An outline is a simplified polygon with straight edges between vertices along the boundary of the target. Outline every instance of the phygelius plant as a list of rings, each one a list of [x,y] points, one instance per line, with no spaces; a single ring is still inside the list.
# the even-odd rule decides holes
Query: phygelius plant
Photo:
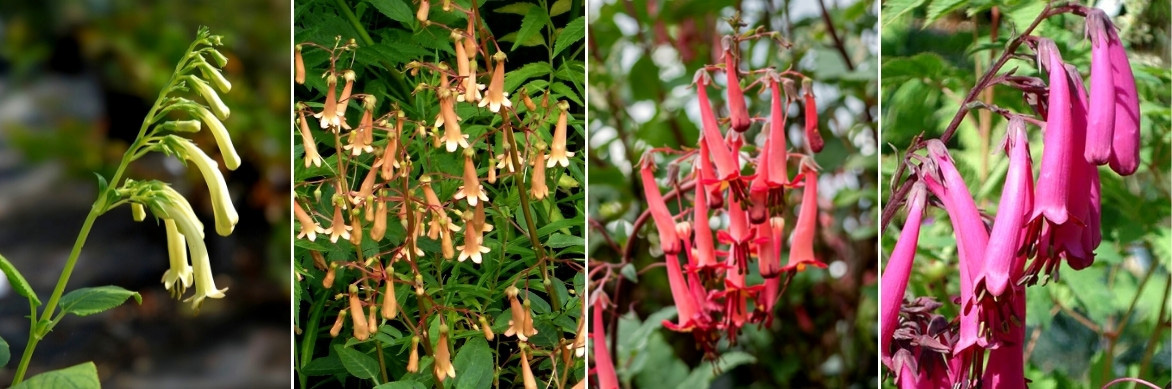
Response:
[[[1131,175],[1139,164],[1139,104],[1131,68],[1113,24],[1101,10],[1075,5],[1065,5],[1046,9],[1022,35],[1012,40],[1006,52],[978,83],[943,137],[913,144],[901,168],[911,171],[888,205],[906,205],[907,219],[882,276],[881,329],[881,357],[900,387],[965,388],[982,387],[1025,388],[1023,349],[1025,342],[1026,288],[1055,278],[1063,260],[1075,271],[1090,266],[1101,240],[1099,165],[1107,165],[1119,175]],[[1008,167],[996,215],[981,215],[945,144],[969,108],[986,108],[1005,117],[1008,122],[1003,148],[1008,158]],[[926,298],[905,299],[925,208],[934,203],[946,211],[956,238],[960,292],[956,317],[949,319],[933,312],[945,304]],[[1092,49],[1089,98],[1078,69],[1066,63],[1053,40],[1029,34],[1043,19],[1067,13],[1083,16]],[[997,83],[1021,90],[1034,113],[1019,113],[984,103],[973,103],[973,96]],[[1041,78],[996,73],[1022,44],[1032,48]],[[1030,122],[1042,128],[1041,161],[1036,166],[1031,158],[1028,126]]]
[[[677,320],[662,323],[669,330],[690,333],[709,359],[718,357],[717,345],[723,338],[735,345],[739,330],[747,324],[769,325],[773,318],[772,308],[794,274],[810,267],[827,267],[815,254],[815,239],[819,216],[817,189],[818,169],[810,155],[822,147],[810,79],[796,71],[775,69],[741,70],[740,44],[761,39],[778,39],[776,34],[758,30],[722,37],[721,65],[708,65],[696,72],[694,80],[701,119],[701,135],[696,148],[688,150],[654,149],[644,155],[638,168],[649,215],[656,228],[659,251],[663,252],[671,294],[678,312]],[[788,143],[786,120],[791,104],[805,104],[805,140]],[[756,86],[770,95],[769,117],[753,117],[746,107],[745,90]],[[719,119],[709,98],[714,73],[724,73],[728,117]],[[673,188],[668,202],[656,177],[656,165],[667,165],[666,187]],[[750,285],[750,274],[756,272],[765,282]],[[805,147],[805,152],[794,152],[787,147],[795,143]],[[802,83],[803,95],[797,95],[796,82]],[[755,131],[752,122],[768,122]],[[789,205],[798,204],[795,220]],[[657,155],[674,156],[674,160],[659,159]],[[668,203],[677,205],[674,215]],[[788,257],[782,255],[788,244]],[[676,174],[685,167],[687,174]]]

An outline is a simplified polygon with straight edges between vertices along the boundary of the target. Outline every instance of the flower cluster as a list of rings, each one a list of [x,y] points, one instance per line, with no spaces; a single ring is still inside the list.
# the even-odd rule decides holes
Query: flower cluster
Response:
[[[943,142],[933,139],[925,142],[926,155],[909,154],[914,181],[906,199],[908,217],[882,277],[881,342],[884,363],[894,372],[901,387],[1025,387],[1023,356],[1026,287],[1055,277],[1063,260],[1075,271],[1090,266],[1102,238],[1100,230],[1101,201],[1098,165],[1107,165],[1119,175],[1133,174],[1139,163],[1139,113],[1135,82],[1127,58],[1111,21],[1101,10],[1073,5],[1069,11],[1086,17],[1086,34],[1092,39],[1090,98],[1077,68],[1065,63],[1053,40],[1027,35],[1019,38],[1034,49],[1039,69],[1047,75],[1046,80],[1008,75],[1005,83],[1023,90],[1039,118],[994,107],[990,108],[1009,119],[1003,145],[1009,164],[992,228],[988,228]],[[958,248],[960,287],[958,319],[950,322],[937,315],[926,315],[941,304],[920,299],[910,302],[903,301],[929,196],[946,211],[953,228]],[[1035,178],[1027,131],[1027,121],[1043,125],[1042,159]]]
[[[725,336],[734,344],[743,325],[771,323],[773,306],[791,276],[811,266],[825,268],[813,249],[818,220],[818,170],[809,155],[822,149],[811,80],[792,70],[781,72],[771,69],[741,71],[738,45],[743,41],[768,37],[772,34],[755,32],[723,37],[723,67],[714,64],[698,71],[694,79],[702,123],[699,147],[668,163],[674,172],[678,164],[690,163],[691,171],[681,183],[673,173],[668,176],[668,185],[676,188],[670,196],[682,200],[678,215],[672,214],[656,180],[654,156],[646,155],[641,163],[640,174],[648,210],[658,232],[660,249],[666,256],[666,269],[673,299],[678,311],[678,321],[663,323],[670,330],[690,333],[710,357],[715,357],[715,344]],[[805,154],[788,150],[786,118],[789,107],[801,99],[805,101]],[[740,80],[746,76],[757,77],[750,85],[760,84],[771,93],[769,118],[751,117]],[[717,119],[707,93],[713,81],[710,70],[726,74],[728,118]],[[797,188],[801,193],[796,222],[787,223],[787,193]],[[747,283],[753,261],[765,283],[754,285]],[[755,143],[750,135],[753,121],[769,121],[758,132]],[[787,224],[791,225],[787,263],[782,266]],[[802,81],[803,96],[797,94],[794,80]],[[790,160],[796,161],[796,174],[790,177]],[[683,253],[686,267],[677,259]],[[684,193],[692,191],[690,199]]]
[[[452,359],[456,331],[474,329],[490,341],[497,337],[488,318],[459,303],[431,297],[435,290],[426,288],[419,262],[431,258],[465,262],[480,265],[497,254],[484,237],[495,230],[485,212],[495,207],[491,193],[506,193],[507,189],[490,186],[510,176],[518,186],[527,178],[527,186],[519,196],[540,201],[552,195],[546,168],[566,167],[574,153],[567,150],[568,102],[553,101],[547,92],[539,109],[524,89],[513,96],[519,100],[515,106],[505,88],[506,56],[480,22],[477,11],[445,2],[442,10],[468,19],[466,29],[432,23],[430,4],[423,0],[416,16],[423,25],[445,29],[454,55],[455,67],[443,62],[410,61],[403,71],[416,84],[413,95],[430,100],[424,117],[415,118],[392,97],[391,111],[378,115],[378,95],[361,93],[362,81],[355,70],[338,68],[359,49],[357,43],[338,38],[332,47],[309,42],[296,45],[296,82],[305,83],[304,48],[318,49],[329,53],[328,69],[323,73],[325,99],[318,110],[302,102],[295,113],[304,151],[304,166],[320,178],[308,179],[299,185],[332,188],[334,195],[327,198],[325,211],[319,213],[320,189],[295,199],[294,212],[299,226],[297,238],[315,242],[321,234],[332,246],[351,242],[358,258],[326,260],[314,250],[315,265],[325,273],[321,286],[331,290],[335,280],[346,279],[346,305],[339,310],[329,335],[339,337],[348,324],[356,341],[370,340],[387,321],[398,319],[413,333],[406,371],[419,371],[420,346],[434,359],[433,374],[439,382],[457,375]],[[515,337],[522,370],[518,381],[529,387],[537,386],[529,364],[537,348],[529,339],[537,333],[528,290],[508,285],[503,297],[510,311],[505,337]],[[486,127],[480,120],[469,124],[458,112],[480,111],[500,127],[480,136],[465,133],[466,126]],[[395,294],[395,285],[407,284],[415,291],[418,311],[401,305]],[[353,126],[345,114],[349,104],[360,101],[361,117]],[[392,236],[387,224],[388,216],[397,216],[406,236]],[[365,239],[381,249],[389,241],[394,248],[369,256],[362,249]],[[558,347],[540,351],[540,355],[574,354],[574,348]],[[318,141],[324,138],[335,155],[321,156]],[[441,161],[454,160],[459,172],[443,171]],[[428,331],[428,320],[436,319],[441,325]],[[537,273],[537,265],[518,274]],[[553,258],[538,257],[539,261],[553,263]],[[546,263],[540,264],[541,274],[546,275]],[[465,316],[457,321],[451,312]],[[513,285],[526,282],[514,278]]]
[[[159,102],[149,114],[144,126],[145,133],[136,140],[127,153],[133,160],[147,151],[156,151],[173,156],[196,168],[206,183],[214,215],[216,233],[224,237],[232,233],[239,217],[234,207],[218,162],[203,151],[189,137],[197,136],[205,125],[217,145],[225,168],[235,170],[241,162],[227,130],[221,121],[228,118],[230,111],[217,94],[229,92],[231,84],[220,71],[228,59],[214,47],[221,45],[221,36],[211,35],[206,28],[200,28],[196,40],[178,65],[168,86],[159,97]],[[163,285],[177,298],[182,297],[188,288],[195,284],[195,294],[185,299],[198,309],[206,298],[223,298],[225,289],[216,288],[204,237],[204,227],[186,198],[167,184],[159,181],[137,181],[128,178],[114,191],[115,199],[131,204],[135,221],[145,220],[147,209],[163,222],[168,240],[170,267],[162,277]],[[204,103],[184,97],[182,92],[190,92],[202,98]],[[187,114],[194,119],[169,119],[171,114]]]

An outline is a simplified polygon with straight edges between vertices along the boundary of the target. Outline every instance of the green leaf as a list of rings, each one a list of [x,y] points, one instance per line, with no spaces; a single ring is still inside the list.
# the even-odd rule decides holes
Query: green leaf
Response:
[[[331,355],[315,359],[310,362],[300,369],[300,373],[309,376],[321,376],[339,374],[345,372],[345,369],[336,353]]]
[[[62,312],[74,314],[78,316],[86,316],[102,312],[116,307],[124,303],[128,298],[133,297],[140,305],[143,299],[139,293],[116,286],[95,287],[81,288],[67,293],[61,300]]]
[[[54,370],[39,374],[17,385],[13,386],[13,389],[34,389],[38,388],[55,389],[70,389],[74,388],[79,389],[99,388],[101,387],[96,368],[93,362],[85,362],[85,363],[62,369]]]
[[[0,254],[0,270],[7,276],[9,283],[19,295],[27,298],[35,306],[41,305],[41,302],[36,295],[27,281],[23,277],[11,262]]]
[[[510,51],[515,51],[521,42],[525,42],[535,34],[539,33],[541,28],[545,23],[548,18],[544,10],[539,7],[531,7],[525,15],[520,28],[517,33]]]
[[[927,10],[926,24],[932,23],[941,17],[958,9],[965,3],[963,0],[934,0]]]
[[[9,346],[3,338],[0,338],[0,367],[5,366],[10,359],[11,355]]]
[[[709,387],[715,376],[715,371],[730,371],[734,368],[741,365],[755,363],[756,359],[754,356],[744,352],[736,351],[722,354],[720,359],[714,362],[705,362],[693,370],[684,382],[678,387],[687,388],[694,388]]]
[[[414,19],[412,11],[405,1],[399,0],[368,0],[377,10],[389,18],[400,22],[406,24],[410,25]]]
[[[560,15],[570,10],[572,4],[572,0],[558,0],[551,6],[549,15],[552,17]]]
[[[546,240],[546,245],[553,248],[562,248],[574,246],[584,246],[585,242],[582,237],[566,235],[559,233],[554,233]]]
[[[627,263],[620,269],[620,273],[626,278],[632,282],[638,283],[638,274],[633,264]]]
[[[520,68],[506,73],[504,88],[504,92],[513,92],[522,83],[530,78],[547,76],[553,70],[549,63],[545,62],[535,62],[524,65]],[[530,95],[534,94],[535,90],[529,90]]]
[[[492,387],[493,377],[493,354],[486,341],[482,336],[474,336],[467,341],[457,351],[453,364],[457,374],[455,388],[460,389],[484,389]]]
[[[347,348],[341,345],[335,345],[335,351],[346,370],[352,375],[358,378],[365,379],[374,379],[378,373],[378,362],[372,357],[364,353],[351,348]]]
[[[892,1],[887,1],[881,14],[883,20],[882,24],[885,26],[905,14],[923,5],[926,0],[890,0]]]
[[[522,15],[526,15],[531,9],[536,7],[535,4],[522,2],[518,2],[512,4],[506,5],[495,9],[494,12],[499,13]]]
[[[415,381],[407,380],[401,380],[399,381],[391,382],[376,386],[374,389],[425,389],[425,386],[421,383]]]
[[[555,56],[572,44],[584,38],[585,34],[585,22],[584,17],[579,17],[569,23],[559,32],[554,44],[553,55]]]

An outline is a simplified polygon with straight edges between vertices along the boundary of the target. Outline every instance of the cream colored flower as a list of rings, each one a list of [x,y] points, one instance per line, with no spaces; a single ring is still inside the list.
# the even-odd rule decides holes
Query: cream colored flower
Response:
[[[170,291],[173,297],[177,298],[183,295],[188,287],[192,286],[193,276],[193,269],[188,260],[187,253],[186,242],[184,236],[179,231],[175,223],[172,219],[163,219],[168,240],[168,249],[170,269],[165,272],[162,278],[165,288]]]
[[[224,236],[230,235],[239,220],[239,216],[233,205],[223,176],[218,169],[218,164],[208,156],[192,142],[184,138],[173,136],[168,136],[167,144],[174,147],[178,153],[196,165],[208,187],[215,218],[216,230],[219,235]]]
[[[322,166],[322,159],[317,149],[316,145],[309,128],[305,116],[304,111],[299,111],[299,120],[300,134],[302,139],[304,151],[304,166],[308,168],[311,164],[318,167]]]
[[[205,298],[222,298],[226,289],[219,289],[215,286],[208,253],[203,238],[202,226],[198,224],[194,213],[189,212],[190,206],[185,200],[180,203],[175,201],[173,197],[168,198],[158,203],[167,215],[171,217],[179,231],[184,235],[190,253],[194,271],[193,276],[196,289],[196,293],[184,301],[191,302],[197,311]]]
[[[195,76],[189,75],[187,81],[197,93],[201,95],[218,118],[222,120],[226,120],[230,114],[230,110],[222,101],[216,92],[205,82],[201,79]]]
[[[212,113],[202,106],[194,106],[192,110],[192,114],[205,123],[215,139],[226,167],[229,170],[236,170],[240,165],[241,161],[239,156],[234,148],[230,135],[220,120],[215,117]]]
[[[300,203],[295,201],[294,204],[294,210],[295,216],[301,225],[301,229],[297,237],[299,239],[307,237],[310,242],[315,241],[317,234],[326,232],[316,220],[304,210]]]

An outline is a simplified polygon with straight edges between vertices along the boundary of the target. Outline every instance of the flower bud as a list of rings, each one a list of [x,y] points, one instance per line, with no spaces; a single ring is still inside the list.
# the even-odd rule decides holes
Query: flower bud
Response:
[[[134,221],[139,222],[145,220],[146,214],[145,209],[141,203],[131,203],[132,217]]]
[[[302,46],[299,44],[295,46],[294,60],[295,70],[295,82],[300,85],[304,84],[305,80],[305,75],[306,71],[302,55]]]
[[[230,110],[222,101],[218,95],[207,83],[195,76],[188,76],[187,80],[196,92],[201,95],[218,118],[222,120],[226,120],[230,114]]]
[[[350,285],[349,292],[349,304],[350,314],[352,321],[354,337],[360,341],[365,340],[370,337],[370,329],[361,301],[358,297],[358,288],[354,285]]]
[[[393,279],[394,279],[393,272],[388,270],[387,272],[388,276],[385,283],[384,296],[381,313],[384,319],[393,319],[397,316],[399,308],[396,297]]]

